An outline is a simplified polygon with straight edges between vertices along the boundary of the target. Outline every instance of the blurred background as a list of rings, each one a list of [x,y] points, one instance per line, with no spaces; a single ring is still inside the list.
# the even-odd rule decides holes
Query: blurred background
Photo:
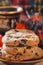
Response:
[[[10,18],[10,19],[7,18],[6,19],[0,18],[0,33],[1,35],[4,35],[7,30],[14,28],[14,29],[30,29],[30,30],[33,30],[39,36],[40,39],[40,43],[43,44],[43,0],[0,0],[0,7],[2,6],[3,7],[4,6],[5,7],[5,6],[8,6],[9,7],[9,6],[19,6],[23,8],[23,12],[21,13],[19,18],[16,18],[16,19],[15,18],[12,18],[12,19]],[[40,45],[43,48],[43,46],[42,45]],[[0,15],[0,16],[2,16]],[[1,8],[0,8],[1,9]]]
[[[20,6],[24,8],[26,8],[30,10],[31,10],[32,14],[34,10],[35,13],[36,11],[39,12],[41,11],[42,13],[43,4],[43,0],[0,0],[0,6],[5,6],[16,5]]]

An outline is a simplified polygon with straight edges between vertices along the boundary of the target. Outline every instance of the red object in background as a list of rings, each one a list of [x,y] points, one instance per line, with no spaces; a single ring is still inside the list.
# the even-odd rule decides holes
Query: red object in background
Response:
[[[2,47],[2,35],[0,35],[0,47]]]
[[[34,21],[39,21],[39,23],[42,19],[42,17],[40,16],[34,15],[30,18]]]
[[[19,0],[11,0],[12,5],[17,5],[18,2],[19,4]]]
[[[24,24],[20,22],[18,22],[16,26],[16,29],[25,29],[25,24]]]
[[[38,30],[38,35],[41,42],[42,45],[43,43],[43,30]]]
[[[27,7],[30,5],[28,4],[29,0],[11,0],[12,5],[18,5],[24,7],[26,6]]]

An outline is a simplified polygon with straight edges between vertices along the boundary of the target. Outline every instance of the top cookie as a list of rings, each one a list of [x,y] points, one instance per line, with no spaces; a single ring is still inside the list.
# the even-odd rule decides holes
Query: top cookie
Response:
[[[39,43],[39,38],[38,37],[33,31],[29,30],[18,30],[20,29],[16,30],[13,29],[5,33],[5,35],[2,40],[2,42],[6,44],[8,46],[37,46]]]

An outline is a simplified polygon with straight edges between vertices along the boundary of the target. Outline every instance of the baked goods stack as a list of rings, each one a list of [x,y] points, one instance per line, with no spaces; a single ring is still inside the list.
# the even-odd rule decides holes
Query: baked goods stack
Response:
[[[1,49],[2,53],[2,57],[1,55],[2,59],[4,59],[8,61],[20,61],[27,60],[38,59],[43,57],[43,50],[42,49],[38,47],[39,42],[40,42],[38,37],[33,31],[29,30],[15,30],[13,29],[9,31],[5,33],[5,34],[2,40],[3,44],[2,51]]]

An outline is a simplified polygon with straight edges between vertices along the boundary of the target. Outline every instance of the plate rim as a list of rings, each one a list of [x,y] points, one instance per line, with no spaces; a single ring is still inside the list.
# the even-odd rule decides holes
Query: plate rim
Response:
[[[43,60],[43,58],[35,60],[34,60],[22,61],[18,61],[12,62],[14,61],[9,61],[2,59],[0,59],[0,61],[4,62],[13,63],[31,63],[42,62]]]

